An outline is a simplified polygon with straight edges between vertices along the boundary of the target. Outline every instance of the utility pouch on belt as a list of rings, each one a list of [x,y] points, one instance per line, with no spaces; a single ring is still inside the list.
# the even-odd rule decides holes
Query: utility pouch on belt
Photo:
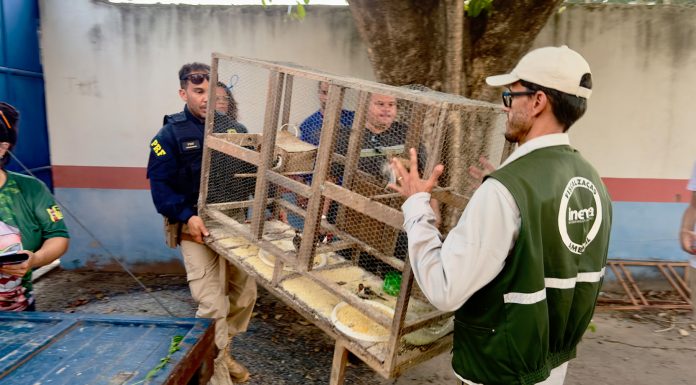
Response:
[[[182,224],[177,222],[171,223],[167,217],[164,217],[164,224],[165,242],[167,246],[171,248],[175,248],[179,245],[181,238],[181,234]]]

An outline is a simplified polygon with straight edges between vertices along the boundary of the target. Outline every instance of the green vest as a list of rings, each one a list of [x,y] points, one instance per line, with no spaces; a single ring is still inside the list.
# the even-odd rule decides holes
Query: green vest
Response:
[[[575,349],[591,319],[601,285],[607,257],[611,220],[611,203],[605,187],[596,171],[577,151],[566,145],[535,150],[492,173],[490,177],[499,181],[510,191],[520,211],[521,227],[515,246],[507,257],[502,271],[492,281],[477,292],[455,313],[454,343],[452,365],[457,374],[467,380],[487,385],[534,384],[546,379],[552,369],[575,357]]]

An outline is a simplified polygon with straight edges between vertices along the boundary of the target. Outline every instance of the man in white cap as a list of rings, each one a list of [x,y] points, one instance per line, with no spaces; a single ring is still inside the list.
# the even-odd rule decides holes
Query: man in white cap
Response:
[[[585,112],[592,85],[589,65],[577,52],[563,46],[537,49],[525,55],[511,73],[487,78],[488,85],[507,87],[502,99],[508,116],[505,138],[520,145],[501,166],[487,177],[472,197],[457,225],[443,242],[434,222],[434,215],[428,204],[430,193],[443,169],[439,164],[428,181],[421,179],[414,165],[407,172],[399,162],[391,162],[399,177],[392,188],[408,198],[403,206],[404,228],[408,235],[410,260],[416,280],[433,305],[444,311],[456,311],[452,365],[456,375],[465,384],[563,384],[569,360],[575,357],[577,345],[591,320],[605,270],[611,222],[611,202],[598,173],[569,143],[567,131]],[[411,149],[411,163],[416,164],[415,150]]]

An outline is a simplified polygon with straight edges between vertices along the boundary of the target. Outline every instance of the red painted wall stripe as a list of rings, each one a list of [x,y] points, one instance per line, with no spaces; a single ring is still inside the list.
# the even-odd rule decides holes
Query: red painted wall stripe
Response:
[[[686,189],[688,181],[679,179],[653,179],[631,178],[602,178],[613,201],[645,202],[686,202],[690,201],[691,192]]]
[[[88,166],[60,166],[56,165],[52,167],[53,171],[53,180],[55,188],[85,188],[108,189],[149,189],[149,182],[146,178],[146,169],[142,167],[110,167]]]
[[[54,185],[58,188],[89,188],[112,189],[149,189],[149,183],[146,177],[146,169],[139,167],[107,167],[85,166],[53,166]],[[688,202],[690,198],[690,191],[686,190],[687,180],[677,179],[620,178],[603,178],[613,201],[642,202]]]

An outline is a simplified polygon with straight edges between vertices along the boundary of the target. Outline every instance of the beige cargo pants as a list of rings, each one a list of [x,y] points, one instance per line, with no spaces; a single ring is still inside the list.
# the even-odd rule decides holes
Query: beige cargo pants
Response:
[[[247,330],[257,295],[256,281],[245,272],[228,263],[224,264],[228,266],[228,283],[224,286],[223,275],[220,266],[221,257],[214,251],[205,245],[186,240],[182,240],[180,245],[187,274],[187,279],[193,299],[199,305],[195,317],[206,318],[211,318],[215,320],[215,344],[221,350],[227,347],[231,338]],[[223,292],[227,285],[227,293]]]

